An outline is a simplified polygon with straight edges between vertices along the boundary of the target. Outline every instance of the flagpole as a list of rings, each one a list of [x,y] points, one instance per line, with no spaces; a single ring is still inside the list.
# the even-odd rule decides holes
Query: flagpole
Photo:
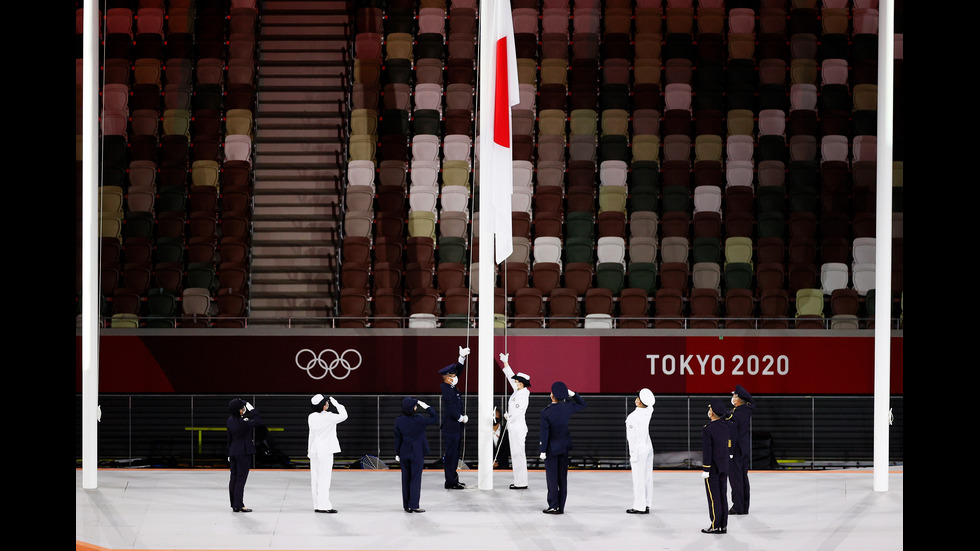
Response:
[[[483,237],[478,259],[480,267],[478,277],[478,328],[477,355],[478,377],[478,413],[477,417],[478,439],[478,485],[481,490],[493,490],[492,447],[492,419],[483,413],[492,411],[493,401],[493,383],[491,367],[493,363],[494,282],[495,278],[493,216],[488,215],[493,208],[487,208],[492,200],[492,193],[479,193],[479,235]],[[493,77],[492,62],[478,64],[478,129],[484,130],[492,127]],[[479,18],[479,60],[493,60],[492,14],[496,4],[495,0],[480,0],[480,14],[486,15]],[[488,153],[492,147],[487,144],[492,138],[489,132],[479,131],[479,152]],[[481,183],[481,169],[478,153],[475,182],[478,187]]]

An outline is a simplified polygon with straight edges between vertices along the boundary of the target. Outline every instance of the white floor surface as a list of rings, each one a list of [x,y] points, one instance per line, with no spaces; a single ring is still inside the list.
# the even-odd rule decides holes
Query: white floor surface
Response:
[[[399,471],[335,470],[330,497],[339,514],[314,514],[308,470],[252,470],[245,489],[245,502],[252,514],[233,513],[228,505],[228,470],[99,470],[97,489],[82,489],[82,470],[76,470],[76,542],[113,550],[362,550],[449,551],[588,550],[863,551],[903,549],[903,467],[890,468],[887,492],[875,492],[871,469],[812,471],[751,471],[751,514],[731,517],[726,535],[705,535],[699,531],[710,524],[700,471],[655,471],[655,500],[649,515],[629,515],[632,488],[629,471],[569,471],[569,495],[564,515],[544,515],[546,489],[544,471],[531,471],[529,490],[509,491],[510,471],[495,471],[492,490],[477,490],[477,472],[461,471],[460,480],[469,486],[466,490],[443,490],[441,471],[425,471],[420,505],[425,514],[406,514],[401,507]]]

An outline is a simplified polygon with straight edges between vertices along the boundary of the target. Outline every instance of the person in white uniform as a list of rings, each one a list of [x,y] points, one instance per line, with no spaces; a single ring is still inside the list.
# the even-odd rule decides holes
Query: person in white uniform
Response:
[[[525,417],[529,401],[530,376],[522,372],[515,374],[509,364],[509,354],[501,353],[499,357],[503,365],[502,369],[514,392],[509,397],[507,410],[504,416],[507,422],[508,439],[511,455],[511,462],[513,474],[513,483],[508,487],[515,490],[528,489],[528,476],[525,441],[528,430]]]
[[[626,428],[633,488],[633,506],[626,512],[630,514],[648,514],[652,503],[653,481],[653,464],[654,452],[649,432],[649,425],[651,420],[655,398],[654,393],[645,387],[639,393],[635,401],[636,409],[626,417]]]
[[[334,454],[341,451],[336,429],[338,424],[346,420],[348,416],[347,409],[332,397],[328,399],[320,393],[311,398],[313,412],[308,417],[309,430],[308,453],[310,460],[311,481],[314,510],[318,513],[338,513],[331,503],[329,495],[332,475]]]

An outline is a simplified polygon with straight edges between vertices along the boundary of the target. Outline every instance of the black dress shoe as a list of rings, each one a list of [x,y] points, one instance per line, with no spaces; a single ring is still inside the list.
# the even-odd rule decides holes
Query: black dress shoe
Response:
[[[465,489],[465,485],[461,483],[458,482],[454,484],[450,484],[444,485],[445,489],[451,489],[458,490]]]
[[[554,508],[547,508],[549,509],[544,509],[542,512],[546,514],[551,514],[555,515],[562,514],[562,513],[563,512],[558,509]]]
[[[632,509],[632,508],[625,511],[629,514],[648,514],[649,512],[649,507],[644,510],[640,510]]]
[[[727,532],[727,528],[706,528],[701,530],[702,533],[711,534],[726,534]]]
[[[512,483],[509,487],[509,489],[514,490],[521,490],[526,489],[529,487],[527,486],[517,486],[513,484]]]
[[[241,508],[233,508],[233,512],[237,512],[246,513],[252,512],[252,509],[251,509],[243,507]]]
[[[328,513],[332,514],[334,513],[338,513],[338,510],[334,509],[325,510],[315,509],[316,514],[317,513]]]
[[[423,509],[417,508],[413,509],[411,508],[409,509],[405,509],[406,512],[411,513],[423,513],[426,511]]]
[[[740,511],[736,510],[734,507],[730,509],[729,514],[732,515],[744,515],[748,513]]]

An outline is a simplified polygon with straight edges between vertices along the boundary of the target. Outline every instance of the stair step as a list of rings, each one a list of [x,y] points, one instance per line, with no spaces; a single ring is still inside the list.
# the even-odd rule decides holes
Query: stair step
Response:
[[[289,234],[273,234],[262,235],[262,240],[256,243],[253,239],[253,254],[268,258],[298,256],[324,258],[332,258],[335,253],[332,242],[328,239],[315,240],[309,239],[309,235],[299,234],[305,238],[304,242],[291,241],[287,239],[274,239],[278,236],[289,237]]]
[[[334,141],[339,143],[343,138],[338,128],[329,126],[322,126],[309,128],[297,127],[290,127],[270,129],[266,129],[256,133],[255,143],[279,141],[290,141],[298,138],[309,141],[313,140],[320,141]]]
[[[340,202],[339,198],[336,193],[331,194],[325,191],[322,193],[304,193],[282,194],[254,194],[254,209],[306,207],[316,206],[320,207],[327,206],[338,206]]]
[[[306,53],[291,51],[279,52],[259,51],[259,63],[283,64],[296,66],[305,65],[334,65],[345,62],[347,58],[343,50],[335,49],[333,51],[323,52],[319,51]]]
[[[298,12],[304,14],[337,11],[346,12],[347,1],[338,0],[264,0],[262,3],[262,13],[279,13]]]
[[[293,103],[302,103],[308,110],[316,112],[324,108],[329,112],[336,111],[343,105],[344,95],[343,83],[339,79],[330,79],[320,78],[315,80],[310,79],[305,83],[295,82],[291,85],[280,87],[266,87],[265,82],[259,82],[258,90],[263,106],[269,106],[276,107]],[[258,109],[259,114],[263,114],[264,110]]]
[[[289,168],[293,167],[297,168],[315,166],[322,167],[331,166],[335,166],[338,160],[336,155],[332,153],[326,153],[322,155],[308,154],[304,155],[264,154],[261,159],[257,158],[254,164],[255,167],[270,168]]]
[[[327,25],[342,24],[350,22],[350,14],[341,8],[339,11],[329,10],[325,10],[315,13],[306,13],[298,14],[269,12],[264,6],[263,11],[261,32],[265,32],[273,28],[283,26]]]
[[[261,54],[281,53],[279,52],[299,53],[305,56],[314,56],[332,53],[342,53],[348,44],[348,40],[343,34],[343,28],[310,28],[303,30],[310,33],[308,39],[297,39],[295,33],[287,37],[280,38],[264,36],[260,46]]]
[[[259,78],[282,76],[306,76],[311,77],[344,74],[344,67],[333,65],[326,65],[317,67],[303,66],[275,65],[271,66],[267,65],[259,65],[257,68]]]

